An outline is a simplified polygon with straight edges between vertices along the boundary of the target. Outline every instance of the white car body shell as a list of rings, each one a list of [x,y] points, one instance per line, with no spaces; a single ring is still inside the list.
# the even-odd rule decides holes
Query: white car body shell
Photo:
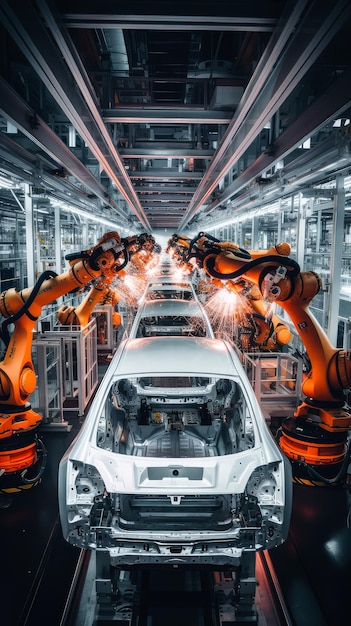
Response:
[[[59,504],[63,534],[67,541],[84,548],[109,550],[113,566],[172,563],[239,566],[243,551],[265,549],[280,545],[286,538],[289,526],[292,495],[291,467],[272,437],[247,377],[233,348],[225,341],[209,338],[154,337],[125,340],[114,357],[100,385],[81,430],[61,461],[59,471]],[[123,435],[118,435],[117,451],[111,447],[111,426],[106,409],[107,397],[123,382],[143,394],[142,402],[151,406],[149,414],[158,420],[139,425],[134,414],[127,418],[126,448],[121,452]],[[181,386],[184,380],[198,380],[197,386],[169,388],[178,376]],[[237,439],[224,450],[223,443],[218,443],[222,431]],[[241,415],[234,407],[234,397],[231,388],[239,390]],[[131,398],[131,406],[139,397],[121,394],[118,401],[123,404],[125,397]],[[231,425],[229,415],[236,411],[236,426]],[[206,413],[204,424],[195,417]],[[186,444],[184,453],[178,453],[181,448],[179,441]],[[167,453],[170,438],[174,442],[169,449],[174,455]],[[119,432],[123,431],[124,425],[117,421]]]

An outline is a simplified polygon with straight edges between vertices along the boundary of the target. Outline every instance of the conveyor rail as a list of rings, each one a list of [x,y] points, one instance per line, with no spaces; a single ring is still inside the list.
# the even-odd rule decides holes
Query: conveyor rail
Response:
[[[254,624],[258,626],[292,626],[280,589],[278,581],[268,554],[259,552],[256,556],[256,590],[254,604],[245,606],[246,599],[238,613],[236,605],[239,594],[230,571],[212,571],[206,568],[193,570],[174,567],[141,568],[137,570],[123,571],[109,568],[104,554],[82,550],[73,578],[60,626],[96,626],[111,624],[119,626],[160,626],[166,624],[170,626],[237,626],[241,624]]]

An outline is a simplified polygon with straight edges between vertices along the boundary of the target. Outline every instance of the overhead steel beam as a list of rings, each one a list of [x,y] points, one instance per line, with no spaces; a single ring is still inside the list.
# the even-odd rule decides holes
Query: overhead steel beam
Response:
[[[52,168],[53,165],[51,160],[44,154],[40,155],[40,160],[37,154],[34,154],[28,151],[21,145],[16,142],[6,133],[0,131],[0,155],[1,169],[5,168],[7,173],[27,183],[31,183],[38,169]]]
[[[206,208],[204,212],[208,213],[230,199],[234,195],[238,193],[276,163],[284,158],[312,135],[316,133],[335,118],[340,116],[343,111],[351,107],[351,93],[350,89],[351,79],[351,69],[349,68],[331,84],[329,90],[325,92],[297,117],[288,127],[273,143],[270,151],[261,154],[235,181],[225,188],[218,199]]]
[[[49,156],[53,161],[64,169],[81,183],[88,190],[97,196],[103,203],[111,205],[122,218],[126,216],[115,203],[111,203],[105,189],[90,172],[55,133],[50,129],[44,121],[35,114],[30,106],[19,97],[9,84],[0,77],[0,90],[2,95],[0,103],[0,111],[4,117],[12,123],[41,150]],[[40,160],[40,154],[35,160]]]
[[[283,16],[255,70],[239,104],[238,108],[205,175],[193,197],[186,215],[180,225],[180,229],[184,228],[208,198],[225,175],[244,153],[293,90],[351,14],[351,4],[346,0],[339,0],[333,4],[326,0],[315,0],[311,2],[300,0],[292,5],[290,16]]]
[[[160,179],[165,181],[169,180],[171,181],[178,180],[182,181],[191,180],[198,180],[202,179],[202,174],[199,172],[195,172],[185,171],[181,172],[165,168],[156,170],[158,169],[151,167],[147,170],[139,171],[134,171],[130,172],[130,179],[136,179],[140,178],[145,179]]]
[[[172,212],[172,211],[161,213],[154,212],[150,211],[148,215],[149,215],[150,219],[152,217],[154,218],[161,219],[161,218],[165,220],[177,218],[179,223],[179,216],[178,212]]]
[[[40,154],[40,161],[38,155],[30,153],[4,133],[0,133],[0,162],[1,170],[20,179],[34,188],[38,186],[42,187],[45,192],[42,197],[54,198],[59,199],[71,206],[86,211],[94,212],[95,219],[99,214],[102,219],[109,219],[111,223],[115,223],[118,228],[123,228],[125,225],[126,215],[115,209],[114,203],[109,202],[108,206],[111,211],[110,216],[105,212],[99,211],[94,200],[90,198],[84,191],[75,185],[69,180],[48,172],[40,168],[44,160]],[[104,202],[104,206],[108,204]]]
[[[0,5],[0,15],[2,23],[63,111],[86,143],[100,164],[127,202],[132,210],[146,229],[150,231],[150,226],[119,155],[100,114],[94,91],[79,59],[78,54],[68,36],[60,30],[49,8],[44,0],[36,0],[46,24],[35,11],[31,3],[10,4],[7,0],[3,0]],[[55,47],[52,36],[56,43]]]
[[[166,204],[166,206],[160,207],[162,206],[144,206],[144,207],[146,214],[152,213],[156,213],[157,215],[161,215],[162,213],[166,212],[173,210],[179,214],[183,214],[186,209],[186,205],[178,207],[179,206],[174,206],[174,204],[170,204],[168,208]]]
[[[160,218],[169,219],[167,218],[171,219],[173,217],[177,217],[179,221],[179,216],[178,212],[171,211],[162,213],[159,213],[150,211],[149,216]]]
[[[152,223],[153,229],[166,228],[171,228],[175,230],[177,230],[178,221],[176,219],[174,220],[170,220],[166,221],[157,219],[156,220],[152,220]]]
[[[139,148],[136,146],[135,148],[125,149],[121,149],[119,152],[122,158],[146,158],[144,159],[170,158],[179,159],[184,158],[207,159],[211,159],[214,154],[214,150],[199,150],[188,148],[179,149],[166,147],[162,148]],[[169,147],[169,141],[165,144]],[[152,146],[152,141],[149,142]]]
[[[162,110],[145,107],[146,108],[135,108],[127,109],[123,108],[113,109],[105,109],[100,112],[105,123],[129,123],[133,124],[142,123],[179,124],[197,124],[220,125],[227,125],[233,117],[233,113],[213,110],[199,110],[195,108],[173,109]]]
[[[139,194],[152,194],[150,193],[159,194],[164,192],[164,191],[168,194],[185,194],[192,195],[197,186],[191,186],[191,187],[180,184],[176,186],[172,186],[171,184],[161,182],[155,185],[151,183],[147,184],[138,185],[137,190],[140,199],[143,197]]]
[[[277,22],[276,17],[260,17],[250,16],[236,17],[228,16],[224,17],[196,15],[158,15],[142,14],[136,15],[110,14],[110,4],[105,5],[100,2],[93,13],[64,13],[64,20],[67,28],[113,29],[184,31],[203,31],[258,32],[273,32]]]
[[[161,223],[161,222],[157,220],[158,221],[153,221],[152,224],[154,230],[157,230],[162,228],[172,230],[173,232],[177,230],[177,222],[175,221],[165,223]]]
[[[169,216],[177,216],[179,220],[179,212],[177,211],[168,210],[166,211],[155,211],[150,209],[149,213],[148,211],[148,216],[166,217]]]
[[[187,200],[184,196],[184,198],[177,198],[177,200],[176,200],[172,198],[166,201],[164,201],[162,194],[157,200],[153,198],[149,200],[145,195],[142,199],[142,201],[144,205],[149,203],[151,205],[149,206],[158,207],[169,207],[167,206],[181,207],[188,204]]]
[[[149,203],[157,203],[170,202],[177,203],[188,204],[189,200],[185,195],[177,194],[179,195],[172,194],[168,195],[166,194],[160,193],[158,194],[139,194],[140,202],[145,203],[145,202]]]

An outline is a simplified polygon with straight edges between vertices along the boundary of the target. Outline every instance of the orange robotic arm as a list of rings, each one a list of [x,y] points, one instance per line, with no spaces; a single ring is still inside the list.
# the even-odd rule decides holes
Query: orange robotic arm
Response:
[[[343,393],[344,389],[349,388],[351,383],[351,370],[350,355],[332,346],[325,333],[309,310],[309,303],[318,292],[321,284],[319,276],[313,272],[301,272],[297,263],[289,257],[290,247],[287,243],[278,244],[267,251],[244,250],[229,242],[219,242],[201,232],[195,243],[180,237],[179,245],[187,259],[195,255],[208,275],[216,279],[229,281],[235,290],[235,281],[244,280],[257,287],[262,297],[269,302],[276,302],[286,310],[295,326],[308,353],[312,367],[309,377],[305,380],[303,390],[308,399],[339,404],[344,402]]]
[[[312,271],[300,271],[299,265],[289,257],[291,247],[286,243],[279,244],[266,251],[244,250],[229,242],[221,242],[204,233],[200,233],[198,237],[191,241],[183,236],[174,235],[170,245],[177,257],[187,263],[193,256],[208,275],[216,279],[229,281],[244,280],[257,286],[263,298],[271,302],[277,302],[289,315],[306,349],[311,365],[311,370],[303,382],[302,388],[305,398],[298,408],[293,418],[289,418],[283,423],[280,444],[284,452],[293,460],[313,466],[330,465],[337,465],[346,458],[347,433],[351,426],[351,414],[349,408],[345,403],[344,391],[351,387],[351,352],[333,347],[324,331],[309,309],[310,302],[319,291],[321,283],[319,276]]]
[[[35,388],[36,378],[31,358],[32,346],[31,336],[43,306],[53,301],[60,296],[67,293],[88,283],[103,273],[107,275],[118,273],[119,265],[118,259],[123,249],[118,233],[112,233],[113,237],[101,240],[94,248],[81,254],[71,262],[69,270],[61,275],[44,274],[40,279],[37,287],[28,288],[18,292],[13,288],[1,294],[0,305],[0,311],[9,323],[14,323],[14,330],[8,344],[5,356],[0,366],[0,410],[8,406],[16,407],[19,411],[24,409],[30,395]],[[9,436],[8,430],[4,430],[4,424],[0,420],[0,437]],[[17,430],[22,430],[20,420],[16,420],[16,424],[11,425]]]
[[[104,276],[95,280],[90,290],[80,304],[76,307],[68,305],[64,305],[57,311],[57,318],[60,324],[65,325],[75,325],[85,327],[89,322],[94,308],[99,304],[117,304],[119,300],[119,294],[109,286],[109,282]],[[115,313],[114,316],[114,324],[118,325],[122,322],[119,314]]]
[[[69,270],[59,275],[49,272],[45,272],[34,287],[29,287],[19,292],[14,289],[10,289],[0,295],[0,312],[5,319],[2,325],[2,338],[6,348],[5,356],[0,364],[0,441],[4,442],[0,447],[0,470],[2,475],[25,470],[36,462],[36,442],[27,435],[36,429],[42,418],[29,405],[29,398],[36,386],[36,377],[32,361],[32,341],[33,331],[43,306],[54,301],[60,296],[83,286],[94,279],[104,276],[109,283],[129,261],[128,250],[129,245],[135,245],[138,237],[122,240],[116,231],[105,234],[95,246],[88,250],[67,257],[70,264]],[[11,336],[8,331],[9,324],[14,326]],[[13,436],[13,443],[4,443]]]
[[[307,351],[312,367],[309,375],[303,383],[303,391],[307,399],[321,403],[332,403],[340,405],[344,403],[343,391],[351,385],[351,370],[346,359],[346,353],[332,346],[324,331],[309,310],[309,304],[320,288],[320,278],[315,272],[300,272],[297,264],[285,255],[290,249],[287,243],[279,245],[267,251],[250,251],[251,261],[245,261],[236,258],[235,252],[222,251],[214,256],[208,255],[204,261],[204,268],[210,274],[221,275],[223,280],[227,277],[239,276],[257,285],[263,297],[270,302],[276,302],[288,313]]]
[[[287,325],[283,323],[279,317],[273,314],[267,314],[267,304],[263,299],[262,295],[258,287],[253,284],[243,280],[234,281],[229,280],[224,282],[227,289],[244,296],[252,311],[251,315],[255,328],[254,343],[262,347],[262,349],[273,351],[277,349],[277,347],[288,344],[292,338],[292,334]],[[218,279],[213,279],[219,283]]]
[[[57,317],[58,321],[63,325],[78,325],[84,328],[89,322],[94,308],[99,304],[110,304],[114,305],[118,303],[120,297],[117,291],[111,287],[117,273],[125,275],[122,266],[118,266],[118,271],[106,271],[95,280],[90,290],[80,304],[75,307],[68,305],[64,305],[58,310]],[[128,261],[135,262],[135,258],[139,258],[151,260],[153,256],[153,252],[157,249],[157,245],[153,237],[145,233],[141,235],[130,237],[122,240],[128,255]],[[119,313],[114,312],[113,317],[113,322],[116,327],[121,324],[121,317]],[[145,262],[139,266],[143,271],[145,268]],[[126,264],[124,261],[123,268]]]

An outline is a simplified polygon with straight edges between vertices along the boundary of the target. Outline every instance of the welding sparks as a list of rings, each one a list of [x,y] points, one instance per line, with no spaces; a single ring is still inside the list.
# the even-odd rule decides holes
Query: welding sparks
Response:
[[[138,307],[138,301],[140,298],[146,287],[147,281],[144,275],[126,274],[124,276],[118,278],[115,282],[114,286],[123,299],[127,307],[131,309]]]
[[[245,297],[239,293],[222,288],[209,298],[205,306],[208,315],[215,332],[221,336],[227,336],[231,339],[235,336],[237,327],[243,326],[247,327],[248,323],[248,318],[251,314],[252,310]]]
[[[160,272],[159,264],[156,264],[151,267],[147,267],[146,272],[148,280],[154,278],[158,276]]]
[[[175,283],[184,281],[189,275],[191,271],[187,271],[186,268],[176,267],[172,267],[171,274],[171,278]]]

